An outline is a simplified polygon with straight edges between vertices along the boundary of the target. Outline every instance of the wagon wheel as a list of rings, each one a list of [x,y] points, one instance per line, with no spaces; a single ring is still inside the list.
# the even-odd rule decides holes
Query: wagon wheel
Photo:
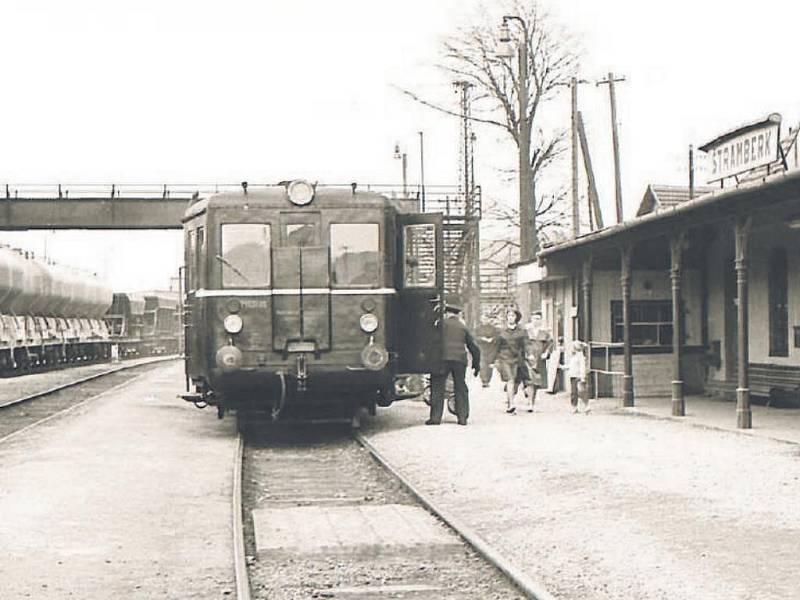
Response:
[[[445,394],[446,405],[449,412],[453,415],[457,415],[456,409],[455,400],[454,384],[451,378],[446,379]]]
[[[454,385],[453,385],[451,377],[446,380],[445,397],[447,409],[452,415],[457,415],[455,403]],[[426,377],[425,385],[422,397],[426,405],[430,406],[431,400],[431,391],[430,380]]]

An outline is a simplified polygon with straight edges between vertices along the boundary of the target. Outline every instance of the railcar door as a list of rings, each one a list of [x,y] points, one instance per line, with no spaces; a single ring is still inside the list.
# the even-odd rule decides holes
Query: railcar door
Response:
[[[281,217],[281,247],[273,249],[273,347],[275,351],[285,352],[297,347],[306,348],[308,343],[316,351],[326,351],[330,349],[330,279],[328,249],[322,242],[321,217],[319,212],[283,213]]]
[[[395,325],[396,329],[399,372],[408,373],[429,373],[440,369],[442,352],[442,314],[444,294],[442,215],[437,214],[402,214],[397,217],[398,264],[396,285],[398,292],[398,308]]]

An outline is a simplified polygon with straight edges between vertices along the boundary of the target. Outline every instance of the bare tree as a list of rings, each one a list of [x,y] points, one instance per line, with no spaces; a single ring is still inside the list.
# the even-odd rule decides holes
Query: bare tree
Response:
[[[536,218],[541,215],[536,189],[537,178],[556,160],[563,150],[564,132],[548,136],[536,124],[542,105],[554,97],[559,87],[567,84],[577,69],[577,56],[567,35],[557,28],[535,0],[506,0],[503,4],[502,27],[485,6],[482,11],[483,18],[473,25],[461,29],[443,43],[443,61],[439,66],[449,75],[472,84],[474,88],[472,120],[502,129],[512,138],[518,150],[520,246],[521,259],[533,259],[538,249]],[[411,91],[403,90],[405,94],[425,105],[454,116],[460,116],[458,112],[424,98]],[[504,58],[510,44],[514,44],[517,51]]]

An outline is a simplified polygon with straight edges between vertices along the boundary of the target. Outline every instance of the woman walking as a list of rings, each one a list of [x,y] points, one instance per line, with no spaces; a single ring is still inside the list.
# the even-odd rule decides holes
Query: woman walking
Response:
[[[528,371],[526,360],[526,348],[528,337],[527,332],[518,326],[522,316],[516,308],[507,310],[505,328],[501,330],[497,337],[497,352],[495,360],[495,366],[505,384],[507,400],[507,413],[513,415],[516,411],[515,398],[521,384],[525,386],[530,377]]]
[[[552,336],[542,320],[542,314],[539,310],[530,314],[530,321],[526,327],[526,331],[528,338],[528,362],[531,373],[530,378],[525,388],[525,393],[528,398],[529,405],[528,412],[533,412],[537,394],[539,389],[547,385],[546,375],[547,361],[553,348],[553,340]]]

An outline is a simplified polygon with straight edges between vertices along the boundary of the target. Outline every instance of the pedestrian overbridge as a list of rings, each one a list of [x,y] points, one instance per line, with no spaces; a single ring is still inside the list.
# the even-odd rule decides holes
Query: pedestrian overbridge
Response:
[[[200,185],[188,184],[166,185],[137,185],[95,184],[70,186],[62,185],[17,185],[5,184],[0,195],[0,230],[63,229],[180,229],[182,215],[193,198],[231,189],[241,189],[240,185]]]

